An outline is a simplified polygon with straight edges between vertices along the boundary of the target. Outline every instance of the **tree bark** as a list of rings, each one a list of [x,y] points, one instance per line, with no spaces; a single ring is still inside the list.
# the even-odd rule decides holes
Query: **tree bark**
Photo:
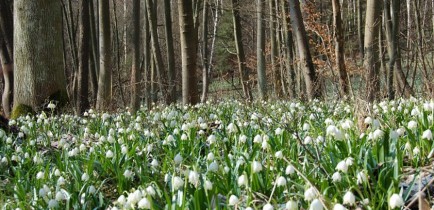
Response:
[[[368,0],[367,3],[366,19],[365,26],[364,51],[365,51],[364,62],[364,66],[366,70],[367,75],[366,82],[366,101],[372,102],[379,98],[380,85],[379,68],[380,70],[379,64],[380,64],[378,48],[379,31],[381,20],[381,10],[382,6],[381,1],[375,0]]]
[[[357,26],[358,40],[360,52],[363,58],[364,54],[364,44],[363,29],[363,25],[362,0],[357,0]]]
[[[133,35],[132,39],[133,43],[132,61],[131,80],[131,96],[130,107],[132,112],[136,112],[140,107],[141,78],[140,63],[140,0],[133,0],[132,16],[133,20]]]
[[[264,14],[264,5],[263,0],[256,0],[256,4],[257,24],[257,38],[256,43],[257,41],[256,47],[257,65],[258,83],[258,87],[259,97],[262,101],[267,99],[267,86],[266,75],[265,52],[265,39]]]
[[[239,0],[231,0],[232,15],[234,27],[234,34],[235,44],[237,52],[238,68],[244,97],[248,100],[251,101],[253,100],[251,93],[249,82],[249,74],[248,70],[246,66],[246,59],[243,45],[242,40],[242,30],[239,11],[240,7]]]
[[[199,98],[198,94],[197,85],[196,66],[198,37],[197,33],[197,29],[194,24],[194,17],[192,0],[178,0],[178,6],[179,20],[181,39],[181,46],[182,68],[182,92],[183,104],[189,104],[193,105],[199,102]]]
[[[295,69],[293,63],[294,59],[293,48],[294,48],[293,43],[292,31],[291,30],[289,14],[289,8],[287,0],[281,0],[281,9],[283,17],[283,21],[284,37],[283,42],[284,40],[285,67],[286,65],[288,88],[289,98],[296,98],[297,94],[296,93],[296,86]]]
[[[339,76],[340,89],[341,97],[343,97],[348,96],[349,92],[348,82],[348,78],[345,63],[345,59],[344,54],[345,56],[344,46],[345,44],[342,24],[341,13],[341,9],[340,5],[339,0],[332,0],[333,14],[334,39],[335,45],[335,53],[336,65]]]
[[[317,75],[315,71],[310,52],[309,47],[302,16],[300,6],[299,0],[289,0],[289,4],[291,17],[292,27],[293,32],[295,35],[299,53],[300,59],[300,66],[303,72],[305,81],[307,95],[309,100],[321,97],[320,86]]]
[[[278,47],[277,43],[278,37],[277,39],[278,34],[276,32],[277,24],[277,7],[275,3],[275,0],[268,0],[269,2],[269,10],[270,22],[269,26],[270,38],[271,51],[270,53],[271,59],[270,57],[271,63],[271,70],[273,73],[273,83],[274,93],[277,98],[279,98],[283,96],[282,90],[281,77],[278,58]]]
[[[75,110],[76,114],[80,114],[84,113],[87,108],[88,110],[90,106],[88,96],[89,92],[88,88],[89,78],[89,67],[90,33],[89,10],[89,4],[90,4],[89,0],[80,0],[79,3],[80,10],[79,25],[79,55],[78,82],[77,93],[78,93]]]
[[[112,58],[111,45],[110,14],[109,1],[105,0],[99,0],[99,21],[100,19],[99,28],[99,38],[100,64],[99,73],[97,101],[96,108],[99,110],[105,110],[109,109],[112,101],[111,88],[112,81],[111,60]]]
[[[176,102],[176,95],[175,74],[176,74],[175,69],[175,54],[173,42],[172,20],[172,14],[171,9],[170,0],[164,0],[165,10],[164,16],[165,18],[165,30],[167,61],[168,90],[167,94],[168,94],[166,103],[169,104]]]
[[[202,13],[203,17],[202,22],[202,46],[201,50],[202,54],[202,92],[201,101],[202,103],[206,102],[209,88],[209,75],[208,68],[209,64],[208,57],[208,10],[209,7],[208,4],[208,0],[204,0],[203,3],[203,9]],[[216,11],[216,15],[218,14]]]
[[[0,58],[1,66],[3,74],[4,87],[2,97],[2,106],[5,117],[9,118],[11,113],[12,104],[13,98],[13,40],[13,18],[11,8],[8,1],[0,1]]]
[[[60,1],[56,0],[36,1],[14,0],[14,22],[15,26],[14,31],[14,69],[16,69],[14,76],[14,106],[11,117],[16,118],[31,110],[39,110],[40,106],[47,100],[53,101],[57,101],[59,106],[65,105],[67,101],[66,82],[63,66],[62,23],[62,14]]]

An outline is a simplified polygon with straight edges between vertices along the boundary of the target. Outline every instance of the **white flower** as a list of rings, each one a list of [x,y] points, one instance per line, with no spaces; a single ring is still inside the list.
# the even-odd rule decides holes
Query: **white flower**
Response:
[[[345,159],[345,161],[346,165],[350,166],[353,165],[354,159],[355,158],[349,157]]]
[[[268,150],[269,146],[268,142],[264,140],[262,143],[262,149],[266,150],[267,148]]]
[[[286,208],[286,210],[298,210],[298,203],[295,201],[291,200],[287,202],[285,206]]]
[[[304,123],[303,126],[303,130],[306,131],[310,130],[310,124],[306,123]]]
[[[126,179],[128,179],[132,178],[132,177],[134,174],[132,171],[127,169],[128,170],[125,170],[123,174]]]
[[[141,209],[151,209],[151,205],[149,201],[146,197],[142,198],[138,203],[138,208]]]
[[[180,188],[184,185],[184,182],[182,178],[177,176],[175,176],[174,178],[173,176],[172,183],[173,190],[176,190]]]
[[[410,130],[415,131],[415,130],[417,127],[417,122],[416,122],[412,120],[413,121],[408,122],[408,126],[407,126]]]
[[[276,136],[277,135],[281,135],[283,132],[284,131],[280,128],[277,128],[275,131]]]
[[[416,146],[413,150],[413,154],[416,155],[418,155],[420,153],[420,149],[417,147]]]
[[[241,143],[245,143],[247,139],[247,136],[245,135],[241,135],[239,138],[239,142]]]
[[[432,140],[432,136],[433,138],[431,130],[427,129],[429,130],[425,130],[423,133],[422,137],[423,139]]]
[[[397,131],[393,130],[391,130],[389,135],[392,140],[394,140],[398,139],[400,135]]]
[[[364,123],[367,124],[371,124],[373,120],[372,119],[371,117],[367,117],[364,119]]]
[[[158,160],[154,159],[153,159],[151,163],[151,166],[156,167],[160,166],[159,165],[159,164]]]
[[[121,153],[125,155],[128,151],[128,150],[127,146],[123,145],[121,149]]]
[[[344,205],[339,204],[335,204],[333,208],[333,210],[346,210],[348,209],[343,206]]]
[[[349,191],[344,195],[343,200],[343,204],[347,204],[351,206],[353,206],[355,203],[355,198],[354,194],[350,191]]]
[[[294,173],[295,171],[294,167],[292,165],[288,165],[286,168],[285,173],[286,175],[290,175]]]
[[[345,160],[343,160],[339,162],[336,167],[336,170],[340,171],[344,173],[347,173],[348,169],[348,166]]]
[[[58,206],[58,201],[54,199],[50,199],[52,200],[49,200],[48,204],[48,208],[53,209],[58,207],[59,205]]]
[[[247,177],[244,173],[243,175],[239,176],[237,182],[239,186],[246,185],[247,183]]]
[[[112,158],[114,155],[112,151],[110,150],[109,149],[106,153],[106,157],[108,158]]]
[[[179,153],[175,156],[174,161],[176,165],[179,165],[183,160],[182,156],[179,154]]]
[[[231,195],[229,199],[229,206],[235,206],[239,201],[238,197],[234,195]]]
[[[36,178],[36,179],[40,180],[38,179],[43,179],[44,177],[44,172],[41,171],[37,173]]]
[[[188,181],[193,185],[196,187],[198,186],[200,180],[198,179],[200,178],[198,173],[195,171],[190,171],[188,177]]]
[[[397,194],[393,194],[390,198],[389,201],[389,205],[391,209],[402,207],[404,204],[404,202],[401,196]]]
[[[262,136],[258,134],[258,135],[255,136],[253,142],[256,143],[262,143]]]
[[[311,143],[312,142],[312,138],[310,136],[306,136],[304,139],[303,143],[306,144],[306,145]]]
[[[149,186],[146,188],[146,191],[149,195],[154,196],[156,195],[156,192],[154,188],[155,187]]]
[[[332,176],[333,183],[334,182],[340,182],[341,180],[341,176],[339,172],[335,172]]]
[[[276,181],[278,187],[285,186],[286,184],[286,178],[282,176],[279,176]]]
[[[267,203],[267,204],[263,206],[263,210],[274,210],[274,208],[271,204]]]
[[[311,187],[307,189],[304,193],[304,198],[306,201],[310,201],[316,198],[317,196],[317,194],[315,188]]]
[[[310,205],[309,210],[323,210],[323,206],[321,202],[317,199],[314,199]]]
[[[282,159],[283,158],[283,154],[282,151],[278,151],[275,153],[275,157],[278,159]]]
[[[91,185],[90,187],[89,185],[88,192],[89,194],[93,194],[97,191],[96,190],[95,186]]]
[[[81,177],[81,180],[85,182],[89,180],[89,175],[87,173],[83,173]]]
[[[56,107],[56,105],[54,103],[50,102],[47,106],[47,108],[51,109],[55,109]]]
[[[252,164],[252,169],[254,173],[260,172],[262,169],[262,164],[258,161],[253,161]]]
[[[362,171],[358,173],[357,176],[357,184],[359,184],[366,183],[368,180],[366,173],[363,171]]]
[[[382,138],[384,136],[384,132],[382,131],[383,130],[377,129],[373,132],[373,140],[376,140]]]
[[[211,181],[207,180],[206,180],[204,184],[204,189],[207,191],[212,189],[213,187],[213,185]]]
[[[216,164],[218,163],[214,161],[209,165],[208,170],[208,171],[215,172],[217,172],[219,168],[218,164]]]
[[[58,201],[66,200],[67,199],[67,195],[62,191],[61,190],[57,192],[55,196],[55,199]]]
[[[215,157],[213,153],[211,151],[209,154],[208,152],[207,159],[209,161],[213,161]]]

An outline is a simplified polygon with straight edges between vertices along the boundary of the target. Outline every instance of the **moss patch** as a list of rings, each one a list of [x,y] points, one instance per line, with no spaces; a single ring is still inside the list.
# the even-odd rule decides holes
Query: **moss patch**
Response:
[[[14,106],[11,115],[11,119],[15,119],[21,116],[29,114],[33,114],[35,113],[31,106],[30,106],[23,104],[19,104]]]

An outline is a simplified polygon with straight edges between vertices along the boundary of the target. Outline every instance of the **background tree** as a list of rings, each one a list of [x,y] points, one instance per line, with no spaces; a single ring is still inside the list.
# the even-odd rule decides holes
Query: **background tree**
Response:
[[[61,106],[67,103],[66,82],[63,66],[62,47],[62,14],[60,1],[55,0],[37,1],[14,0],[14,21],[15,25],[14,30],[14,69],[17,69],[14,73],[14,106],[12,114],[12,119],[33,110],[39,110],[43,104],[51,100],[57,100]]]
[[[78,93],[76,101],[76,114],[81,114],[85,112],[85,110],[90,108],[88,93],[89,94],[88,82],[89,84],[89,67],[90,33],[90,28],[89,11],[90,1],[86,0],[80,0],[79,3],[80,10],[79,25],[79,50],[78,54],[79,60],[77,93]]]
[[[103,0],[99,0],[98,4],[99,6],[99,59],[100,57],[99,64],[98,89],[96,108],[99,110],[104,110],[109,109],[112,99],[112,82],[111,59],[111,47],[110,12],[109,1]]]
[[[267,86],[266,75],[265,52],[265,37],[264,16],[263,18],[265,7],[264,9],[264,4],[263,0],[257,0],[256,3],[257,24],[256,51],[257,67],[256,65],[257,70],[258,88],[259,97],[262,101],[267,99]]]
[[[347,96],[349,93],[348,79],[346,70],[345,61],[345,50],[344,48],[345,42],[343,34],[341,10],[340,4],[339,0],[332,0],[333,16],[333,27],[334,33],[335,51],[336,65],[339,75],[339,81],[340,85],[341,97]]]
[[[141,78],[140,59],[140,22],[140,0],[133,0],[133,42],[135,43],[133,46],[132,60],[131,79],[131,96],[130,107],[133,112],[137,111],[140,107]]]
[[[182,100],[184,104],[195,104],[199,102],[199,99],[197,87],[196,62],[197,58],[196,54],[197,52],[198,40],[197,29],[195,26],[194,21],[193,4],[192,0],[178,0],[178,9],[181,40],[180,39],[181,45],[182,71]]]
[[[5,117],[10,117],[12,105],[13,97],[12,99],[13,93],[13,23],[12,8],[9,1],[0,1],[0,58],[1,66],[3,74],[4,87],[2,97],[2,106]]]

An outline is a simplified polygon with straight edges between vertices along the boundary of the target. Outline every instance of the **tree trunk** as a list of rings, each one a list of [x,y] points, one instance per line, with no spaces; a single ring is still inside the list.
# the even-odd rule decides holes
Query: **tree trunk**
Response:
[[[366,97],[367,101],[372,102],[378,98],[380,89],[379,67],[379,63],[380,65],[378,47],[379,31],[381,20],[381,10],[382,6],[381,1],[375,0],[368,0],[367,3],[366,19],[365,26],[364,51],[365,51],[364,62],[364,66],[366,70],[367,75],[366,82],[366,91],[367,95]]]
[[[208,68],[209,64],[208,57],[208,8],[209,8],[208,4],[208,0],[204,0],[203,2],[203,6],[202,33],[202,83],[202,92],[201,101],[202,103],[206,102],[208,92],[209,84],[209,75]],[[216,12],[217,16],[218,12]]]
[[[150,38],[149,25],[148,16],[146,8],[146,4],[144,1],[143,3],[144,8],[143,13],[144,19],[143,23],[143,27],[144,35],[143,33],[144,61],[144,76],[145,80],[144,87],[146,93],[145,96],[146,105],[149,110],[151,107],[151,84],[150,82],[152,81],[151,76],[151,66],[150,45]]]
[[[146,4],[149,23],[149,27],[151,38],[151,47],[153,58],[154,56],[156,71],[158,76],[158,82],[159,88],[166,103],[169,101],[167,92],[166,87],[167,89],[167,83],[163,60],[160,48],[159,40],[158,35],[157,21],[156,8],[156,3],[151,0],[146,0]]]
[[[99,110],[105,110],[109,109],[112,101],[111,87],[112,81],[111,60],[112,58],[111,45],[110,14],[109,1],[105,0],[99,0],[99,21],[100,19],[99,28],[99,36],[100,64],[99,73],[97,101],[96,108]]]
[[[183,104],[194,104],[198,103],[199,99],[197,87],[196,64],[197,54],[197,48],[198,40],[197,29],[194,24],[194,19],[192,0],[178,0],[178,6],[179,20],[181,39],[181,46],[182,68],[182,92]]]
[[[267,99],[267,86],[266,75],[265,52],[265,39],[264,14],[264,5],[263,0],[256,0],[256,4],[257,24],[257,40],[256,49],[257,63],[258,83],[258,87],[259,97],[262,101]]]
[[[339,75],[340,90],[341,96],[342,97],[348,96],[349,92],[348,82],[348,78],[345,64],[344,37],[342,24],[341,13],[341,9],[340,5],[339,0],[332,0],[333,14],[334,39],[335,45],[335,53],[336,65]]]
[[[169,104],[176,102],[176,95],[175,74],[176,74],[175,69],[175,60],[173,40],[172,21],[172,15],[170,3],[170,0],[164,0],[165,10],[165,32],[166,44],[167,62],[168,90],[167,94],[168,94],[166,103]]]
[[[357,0],[357,26],[358,40],[360,52],[363,58],[364,54],[364,44],[363,29],[363,25],[362,0]]]
[[[131,97],[130,106],[132,112],[136,112],[140,107],[141,78],[140,63],[140,0],[133,0],[132,16],[133,20],[133,36],[132,40],[134,44],[133,45],[132,59],[131,82]]]
[[[270,25],[269,23],[270,31],[270,44],[271,50],[270,48],[271,71],[273,75],[273,83],[274,93],[277,98],[279,98],[283,96],[282,89],[281,78],[280,69],[278,66],[279,63],[278,58],[278,54],[277,35],[276,31],[277,23],[276,25],[277,19],[277,10],[275,2],[275,0],[268,0],[269,2],[269,7]]]
[[[246,59],[243,45],[242,40],[242,30],[239,11],[240,7],[239,0],[231,0],[232,15],[233,19],[234,29],[234,34],[235,44],[237,52],[238,66],[241,82],[242,87],[244,96],[247,100],[252,101],[253,99],[250,88],[249,81],[249,75],[248,70],[246,66]]]
[[[11,113],[11,109],[13,97],[13,18],[11,8],[7,1],[0,1],[0,58],[1,66],[3,74],[4,86],[2,97],[2,104],[3,110],[5,117],[9,118]]]
[[[300,4],[298,0],[289,0],[291,18],[293,33],[295,34],[300,58],[300,66],[302,71],[303,71],[308,99],[310,100],[321,97],[320,86],[317,75],[315,71],[310,52],[309,47],[302,16],[301,11]]]
[[[91,1],[89,10],[90,16],[89,15],[90,23],[91,50],[90,57],[90,69],[89,67],[90,75],[90,80],[92,96],[91,97],[92,103],[94,106],[97,98],[98,86],[98,67],[99,69],[98,60],[99,62],[98,53],[98,47],[97,30],[98,32],[97,25],[95,19],[95,12],[94,8],[93,1]]]
[[[293,44],[292,31],[289,30],[291,29],[290,22],[291,22],[289,16],[289,9],[287,0],[281,0],[281,8],[283,17],[284,43],[285,64],[287,73],[287,77],[289,98],[296,98],[297,94],[296,93],[296,86],[295,69],[293,63],[294,59],[293,48],[294,48]]]
[[[78,77],[77,96],[76,100],[75,109],[76,114],[80,114],[84,113],[87,108],[88,110],[90,106],[88,97],[89,87],[88,89],[89,77],[89,67],[90,33],[89,11],[89,7],[90,1],[88,0],[80,0],[79,3],[80,10],[79,27],[79,60]]]
[[[39,110],[40,106],[47,100],[53,101],[57,101],[59,106],[65,105],[67,101],[66,82],[63,63],[62,26],[62,14],[60,1],[56,0],[36,1],[14,0],[14,22],[15,26],[14,33],[14,69],[16,69],[14,76],[14,106],[11,117],[16,118],[32,110]]]

